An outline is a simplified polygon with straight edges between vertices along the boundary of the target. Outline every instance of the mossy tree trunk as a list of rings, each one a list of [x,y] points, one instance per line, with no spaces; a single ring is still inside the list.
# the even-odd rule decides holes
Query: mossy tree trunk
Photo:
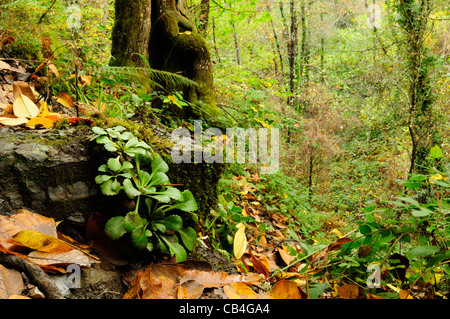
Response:
[[[113,31],[112,56],[111,65],[121,65],[126,66],[135,65],[142,59],[132,53],[140,53],[148,58],[152,69],[172,72],[186,77],[198,83],[199,87],[164,87],[169,92],[174,90],[183,91],[186,100],[197,106],[192,111],[196,114],[210,119],[222,114],[216,103],[216,97],[213,80],[212,65],[209,51],[205,40],[191,19],[185,0],[116,0],[116,19]]]
[[[205,40],[191,19],[189,11],[186,5],[186,0],[152,0],[152,33],[150,39],[150,64],[154,69],[172,72],[182,75],[199,83],[199,87],[188,87],[183,88],[184,97],[191,103],[202,105],[202,115],[207,116],[215,116],[220,114],[216,104],[216,98],[213,80],[212,65],[209,51]],[[168,89],[180,89],[178,88],[165,88]]]
[[[148,50],[148,44],[150,36],[151,26],[150,16],[151,14],[151,0],[115,0],[115,22],[112,34],[112,44],[110,65],[117,66],[145,66],[145,63],[140,56],[134,53],[142,54],[147,60],[149,55]]]

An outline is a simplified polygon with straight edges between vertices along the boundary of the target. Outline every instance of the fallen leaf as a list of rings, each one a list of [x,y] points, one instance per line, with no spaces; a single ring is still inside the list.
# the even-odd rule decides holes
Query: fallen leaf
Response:
[[[345,284],[336,288],[341,298],[350,299],[355,299],[358,297],[359,293],[359,291],[358,286],[351,284]]]
[[[198,299],[202,296],[204,289],[204,288],[203,284],[195,280],[188,280],[190,281],[183,282],[179,285],[177,295],[178,299]]]
[[[251,262],[252,260],[253,267],[257,272],[266,276],[270,276],[270,267],[268,258],[264,255],[260,253],[252,252],[250,252]]]
[[[230,284],[223,287],[223,290],[228,299],[258,299],[258,295],[257,293],[253,291],[253,289],[248,286],[247,285],[240,282],[235,282]]]
[[[6,299],[10,298],[15,295],[20,294],[24,287],[22,276],[20,272],[14,269],[7,268],[0,264],[0,299]]]
[[[11,67],[9,64],[0,60],[0,69],[2,69],[9,70]]]
[[[33,251],[28,254],[27,258],[40,266],[61,266],[65,267],[71,264],[76,264],[82,267],[89,267],[96,263],[101,262],[87,255],[81,251],[76,249],[71,249],[70,251],[58,252],[53,252]]]
[[[55,65],[53,64],[49,64],[48,67],[49,71],[57,77],[59,77],[59,73]]]
[[[237,229],[233,243],[233,251],[236,259],[240,259],[244,253],[247,247],[247,241],[245,231],[245,226],[243,226]]]
[[[32,100],[25,95],[24,94],[20,94],[15,100],[13,106],[13,110],[15,115],[20,118],[32,118],[37,116],[39,112],[39,110]]]
[[[142,277],[142,273],[140,272],[138,272],[138,273],[134,279],[131,282],[128,287],[128,289],[126,293],[124,295],[122,299],[140,299],[140,295],[139,294],[141,290],[140,282]]]
[[[144,269],[141,281],[142,299],[176,299],[180,296],[187,296],[196,297],[200,292],[201,288],[200,284],[205,288],[217,288],[237,282],[256,285],[261,283],[259,276],[253,273],[246,275],[230,275],[224,272],[203,271],[195,269],[191,269],[184,265],[178,264],[153,264]],[[196,283],[186,283],[194,280]],[[181,291],[178,290],[181,286]]]
[[[0,124],[7,126],[19,126],[28,123],[29,119],[24,117],[13,117],[15,118],[9,117],[0,117]]]
[[[53,127],[54,123],[51,119],[43,117],[35,117],[33,118],[32,118],[27,122],[26,127],[30,128],[31,129],[43,129],[43,128],[47,129]]]
[[[73,248],[64,242],[60,240],[56,237],[45,234],[34,230],[24,229],[12,237],[12,239],[8,241],[14,244],[23,246],[31,249],[36,250],[43,252],[66,252],[72,250]]]
[[[83,76],[79,76],[79,83],[82,85],[89,85],[87,86],[91,85],[92,76],[86,75],[81,75]]]
[[[235,282],[237,283],[232,283],[223,287],[224,292],[228,299],[258,299],[258,294],[245,284],[240,282]]]
[[[272,289],[269,294],[272,299],[302,299],[301,295],[296,283],[292,281],[288,280],[280,280],[275,283]]]
[[[280,256],[286,265],[286,266],[290,265],[295,258],[295,256],[293,256],[289,255],[285,249],[280,247],[278,247],[277,250],[280,255]]]
[[[367,295],[367,299],[384,299],[383,297],[372,294],[373,293],[368,293]]]
[[[62,92],[60,94],[59,92],[59,97],[57,98],[57,102],[69,108],[73,108],[74,107],[74,103],[73,99],[66,93]]]
[[[35,101],[35,97],[32,89],[29,85],[28,83],[21,81],[15,81],[13,84],[13,92],[14,100],[15,100],[22,94],[29,98],[34,104]]]

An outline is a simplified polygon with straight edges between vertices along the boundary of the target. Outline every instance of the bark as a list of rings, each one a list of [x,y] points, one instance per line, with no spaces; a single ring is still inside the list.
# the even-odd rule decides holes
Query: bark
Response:
[[[174,90],[183,91],[185,99],[196,106],[191,110],[184,110],[184,116],[188,116],[192,112],[198,115],[210,118],[222,115],[216,104],[211,61],[209,52],[205,40],[193,22],[186,4],[186,0],[116,0],[115,5],[116,14],[112,37],[112,57],[110,64],[114,66],[146,66],[145,62],[136,53],[143,55],[149,62],[152,69],[172,72],[186,77],[198,83],[199,87],[179,87],[171,86],[166,83],[161,83],[169,94]]]
[[[151,25],[149,17],[152,9],[151,4],[151,0],[115,0],[115,22],[112,33],[112,47],[111,52],[112,58],[109,65],[118,66],[145,66],[145,62],[136,53],[142,54],[147,60],[149,55],[148,46]]]
[[[182,75],[199,83],[200,87],[182,87],[185,99],[192,103],[202,105],[201,116],[214,117],[221,114],[217,106],[213,80],[212,65],[209,51],[205,40],[192,21],[184,0],[153,0],[151,17],[152,23],[152,31],[149,44],[149,61],[153,69],[168,71]],[[172,87],[168,90],[181,88]],[[196,110],[192,110],[197,114]]]
[[[298,38],[297,13],[295,9],[295,0],[290,0],[290,12],[291,18],[290,31],[288,45],[289,74],[289,85],[290,93],[294,95],[296,94],[296,71],[295,73],[296,65],[296,59],[298,48]],[[291,96],[289,100],[289,104],[295,108],[296,100],[295,96]]]
[[[200,7],[200,21],[199,26],[198,28],[205,38],[206,37],[206,33],[209,23],[210,2],[210,1],[211,0],[201,0]]]

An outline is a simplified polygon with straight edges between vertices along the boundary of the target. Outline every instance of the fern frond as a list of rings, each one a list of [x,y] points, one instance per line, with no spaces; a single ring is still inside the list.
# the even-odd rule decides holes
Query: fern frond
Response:
[[[100,74],[104,76],[113,76],[116,80],[123,81],[134,81],[146,86],[154,86],[161,89],[173,87],[199,87],[198,83],[183,76],[170,72],[152,69],[151,70],[145,67],[114,66],[105,65],[100,69]]]

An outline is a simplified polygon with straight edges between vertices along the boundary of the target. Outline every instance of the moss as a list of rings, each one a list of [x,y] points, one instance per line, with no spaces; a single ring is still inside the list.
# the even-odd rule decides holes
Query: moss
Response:
[[[127,120],[116,119],[114,118],[99,117],[94,121],[94,125],[101,127],[108,127],[123,126],[136,137],[144,141],[154,149],[155,151],[164,156],[168,156],[168,147],[172,145],[169,141],[165,141],[160,138],[153,133],[152,129],[145,125]]]

